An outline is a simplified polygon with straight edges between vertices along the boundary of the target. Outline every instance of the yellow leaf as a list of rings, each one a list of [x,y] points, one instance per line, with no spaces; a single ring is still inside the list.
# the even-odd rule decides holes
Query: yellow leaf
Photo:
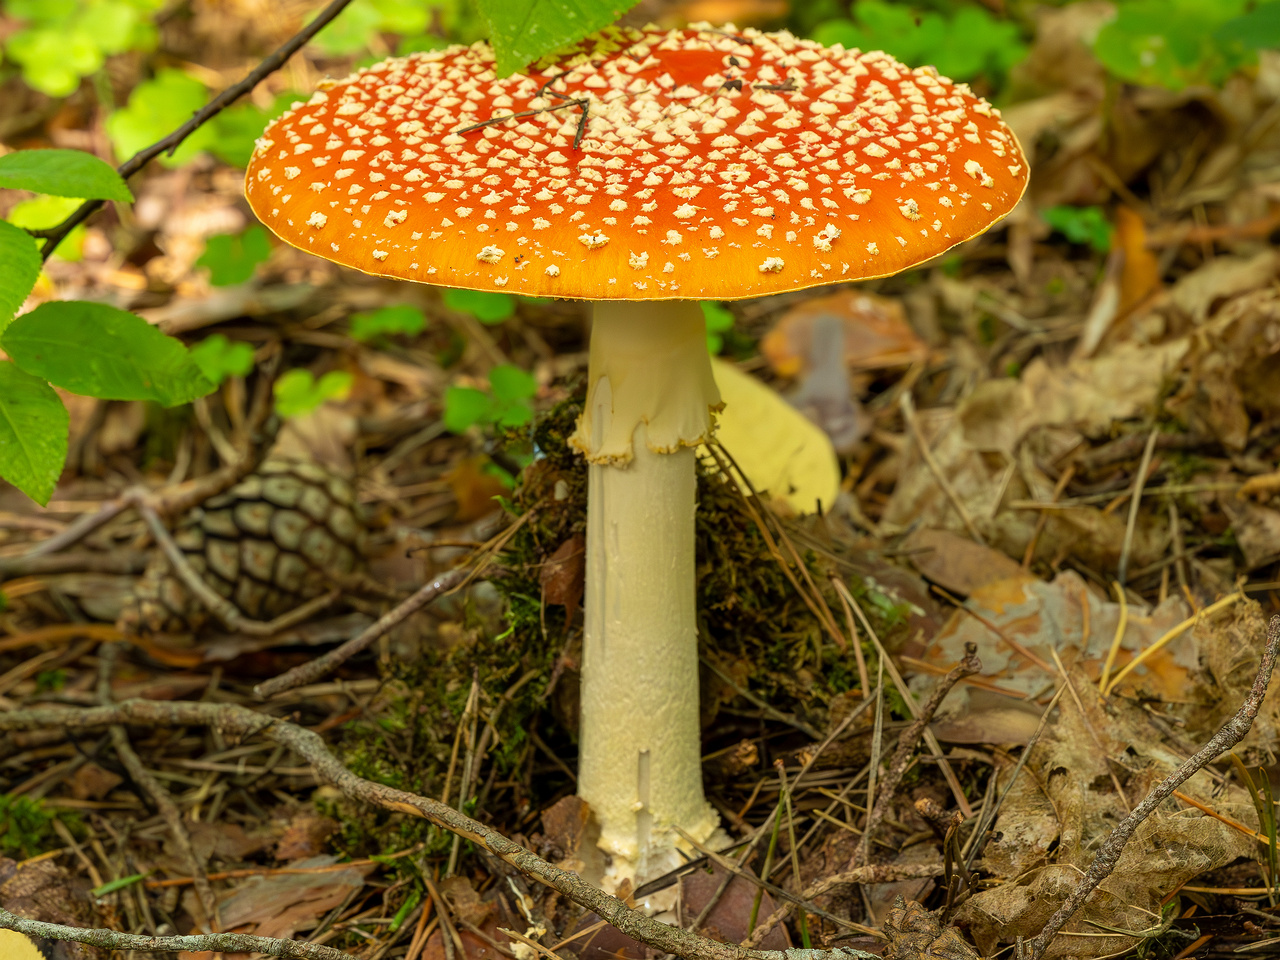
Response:
[[[0,955],[7,960],[45,960],[31,940],[24,935],[11,930],[0,929]]]
[[[806,418],[774,390],[728,363],[712,358],[713,372],[726,407],[717,417],[717,439],[732,456],[757,490],[766,491],[798,512],[814,512],[820,502],[823,510],[830,509],[840,488],[840,471],[836,454],[825,432]]]

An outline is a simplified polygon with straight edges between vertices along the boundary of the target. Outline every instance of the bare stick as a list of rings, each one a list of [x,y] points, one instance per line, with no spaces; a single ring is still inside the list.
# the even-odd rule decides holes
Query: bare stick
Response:
[[[189,136],[210,119],[248,93],[269,75],[281,68],[288,59],[348,6],[351,0],[333,0],[316,18],[261,62],[238,83],[226,89],[193,115],[191,119],[168,135],[139,152],[118,167],[117,172],[126,179],[138,172],[157,157],[176,148]],[[46,239],[40,255],[46,260],[71,231],[105,204],[103,200],[88,200],[61,223],[50,229],[28,231],[35,236]]]
[[[360,778],[345,768],[329,750],[319,733],[238,705],[183,701],[134,700],[113,705],[85,708],[51,707],[0,712],[0,732],[53,728],[98,729],[120,723],[167,727],[198,726],[215,727],[225,736],[245,737],[259,735],[288,747],[312,766],[319,780],[333,786],[349,798],[370,805],[423,818],[470,841],[602,918],[628,937],[687,960],[849,960],[874,956],[853,949],[767,951],[753,950],[704,938],[649,917],[574,874],[550,863],[496,831],[439,802]],[[275,954],[309,959],[318,955],[295,954]],[[256,945],[236,949],[262,950]]]
[[[266,699],[299,686],[318,680],[367,647],[398,624],[442,595],[450,591],[466,579],[469,571],[461,568],[447,572],[424,586],[363,631],[336,648],[256,686],[253,691],[260,699]]]
[[[1040,960],[1049,944],[1070,918],[1077,912],[1097,886],[1114,870],[1125,847],[1139,825],[1185,781],[1241,741],[1250,729],[1263,701],[1280,646],[1280,615],[1270,619],[1266,644],[1257,675],[1251,689],[1239,711],[1197,752],[1157,785],[1110,834],[1102,844],[1094,860],[1076,888],[1036,937],[1023,949],[1020,943],[1019,955],[1027,960]]]
[[[896,749],[885,774],[873,807],[869,814],[860,844],[859,858],[864,866],[869,859],[872,834],[887,814],[889,806],[908,767],[910,759],[942,702],[960,680],[981,671],[981,663],[976,653],[976,644],[968,641],[965,645],[965,657],[936,684],[929,698],[921,708],[917,717],[900,735]]]
[[[255,952],[289,960],[357,960],[349,954],[330,947],[297,941],[229,933],[167,937],[152,937],[128,934],[106,929],[82,928],[31,920],[0,909],[0,929],[10,929],[29,936],[83,943],[114,951],[199,952],[205,951],[235,953]]]

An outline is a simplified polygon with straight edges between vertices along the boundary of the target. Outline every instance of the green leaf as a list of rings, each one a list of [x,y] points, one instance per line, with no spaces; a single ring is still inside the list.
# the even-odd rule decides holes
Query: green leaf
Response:
[[[21,189],[63,197],[131,202],[134,198],[125,182],[112,166],[86,151],[60,149],[17,150],[0,158],[0,188]]]
[[[473,425],[487,419],[493,405],[493,400],[487,392],[465,387],[452,386],[446,389],[443,421],[447,430],[459,435]]]
[[[519,367],[509,364],[504,364],[495,367],[490,371],[489,376],[493,396],[500,401],[513,401],[526,399],[535,395],[537,388],[537,382],[534,376]]]
[[[123,400],[153,400],[167,407],[187,402],[214,390],[184,345],[133,314],[104,304],[81,301],[47,302],[13,321],[0,336],[0,346],[21,369],[74,393],[106,399]]]
[[[179,70],[167,68],[159,71],[153,79],[140,84],[133,89],[125,108],[114,112],[107,119],[106,128],[118,156],[122,158],[130,157],[159,140],[190,119],[208,100],[206,88],[201,82]],[[217,140],[217,129],[210,124],[195,130],[178,148],[173,155],[163,154],[158,160],[164,165],[177,166],[187,162],[202,150],[211,148]]]
[[[496,324],[514,315],[515,309],[515,298],[509,294],[453,288],[444,290],[443,298],[446,306],[457,311],[470,314],[485,324]]]
[[[308,414],[330,399],[344,399],[349,393],[354,380],[352,374],[346,371],[331,371],[326,373],[317,381],[307,369],[296,368],[288,371],[277,380],[273,387],[276,411],[283,417],[293,417]]]
[[[384,335],[401,334],[414,337],[425,328],[426,318],[422,311],[409,305],[399,305],[382,308],[371,312],[354,313],[351,318],[350,335],[359,342],[366,342]]]
[[[0,332],[4,329],[10,320],[29,295],[40,273],[41,261],[35,240],[22,229],[0,220]]]
[[[55,391],[42,379],[23,372],[12,362],[0,361],[0,476],[43,506],[49,501],[65,461],[67,449],[69,422],[67,411]]]
[[[1080,207],[1061,205],[1044,210],[1041,215],[1045,222],[1062,234],[1072,243],[1089,245],[1098,253],[1109,252],[1111,240],[1111,226],[1103,210],[1096,206]]]
[[[55,227],[78,208],[82,201],[78,199],[44,195],[17,203],[9,211],[7,221],[17,227],[37,230]],[[82,224],[75,227],[57,247],[53,253],[62,259],[73,262],[81,259],[83,255],[83,243],[87,230]]]
[[[1236,43],[1222,43],[1216,34],[1234,20],[1245,18],[1246,0],[1215,0],[1211,4],[1200,0],[1133,0],[1120,6],[1115,17],[1099,31],[1093,45],[1095,56],[1115,76],[1129,83],[1160,86],[1177,91],[1191,84],[1220,83],[1234,70],[1253,61],[1254,53]],[[1263,12],[1261,26],[1265,25],[1268,14]]]
[[[252,276],[258,264],[267,261],[271,248],[268,231],[261,224],[255,224],[238,234],[215,235],[207,239],[205,252],[196,260],[196,265],[210,269],[210,283],[214,286],[229,286],[245,282]]]
[[[105,883],[91,891],[94,897],[101,897],[136,884],[144,879],[149,874],[145,873],[137,873],[112,880]]]
[[[254,351],[251,345],[242,341],[230,341],[224,334],[215,334],[190,347],[190,354],[206,378],[215,386],[219,385],[229,376],[245,376],[253,369]]]
[[[639,0],[475,0],[480,13],[489,26],[489,34],[496,58],[496,72],[500,78],[521,70],[542,57],[556,52],[613,23]]]

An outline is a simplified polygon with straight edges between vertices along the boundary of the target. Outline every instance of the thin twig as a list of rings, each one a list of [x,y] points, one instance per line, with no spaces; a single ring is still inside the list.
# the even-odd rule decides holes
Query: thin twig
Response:
[[[1132,496],[1118,568],[1117,578],[1122,587],[1126,582],[1126,578],[1138,513],[1146,480],[1159,431],[1158,428],[1153,428],[1146,443],[1137,474],[1134,479]]]
[[[1114,870],[1127,843],[1141,823],[1185,781],[1241,741],[1250,729],[1263,701],[1280,646],[1280,616],[1274,616],[1268,625],[1266,645],[1254,683],[1241,708],[1201,749],[1160,782],[1106,838],[1078,886],[1050,919],[1037,937],[1026,945],[1019,941],[1018,956],[1033,960],[1040,960],[1049,944],[1070,918],[1077,912],[1097,886]]]
[[[333,0],[319,15],[262,61],[239,82],[223,91],[193,115],[191,119],[165,137],[140,151],[116,168],[121,177],[127,179],[158,157],[175,149],[206,122],[255,88],[262,80],[282,67],[287,60],[347,7],[352,0]],[[76,227],[104,205],[104,200],[88,200],[55,227],[39,232],[38,236],[46,238],[41,252],[42,260],[47,260],[61,242]]]
[[[863,865],[868,862],[872,835],[884,818],[908,767],[911,757],[942,702],[960,680],[981,671],[976,644],[968,641],[965,645],[965,657],[936,684],[929,698],[921,708],[917,719],[900,733],[897,747],[881,783],[874,805],[869,814],[860,844],[860,859]]]
[[[235,704],[134,699],[111,706],[83,708],[50,707],[0,712],[0,732],[55,728],[98,729],[118,723],[170,727],[193,726],[217,727],[225,737],[261,736],[289,747],[315,769],[317,779],[334,787],[350,799],[384,809],[427,819],[441,828],[456,833],[607,921],[623,934],[659,950],[690,960],[848,960],[852,958],[879,958],[853,949],[767,951],[750,950],[704,938],[649,917],[574,874],[550,863],[496,831],[435,800],[360,778],[343,766],[316,732]],[[794,895],[781,890],[783,896],[794,899]]]
[[[132,781],[150,797],[168,828],[178,854],[191,877],[202,915],[196,920],[210,933],[220,928],[217,900],[204,867],[194,849],[181,812],[167,790],[145,766],[131,745],[125,725],[116,724],[108,728],[114,750]],[[119,650],[115,643],[104,644],[100,651],[98,690],[98,702],[104,705],[111,705],[110,679]]]
[[[972,537],[977,543],[985,545],[985,540],[977,528],[971,516],[933,454],[917,420],[911,394],[903,391],[899,401],[900,407],[906,424],[916,442],[922,458],[946,497],[959,516]]]
[[[351,955],[331,947],[297,941],[230,933],[167,937],[150,937],[123,933],[113,930],[75,927],[30,920],[0,908],[0,929],[10,929],[29,936],[83,943],[115,951],[122,951],[259,953],[289,960],[357,960]]]
[[[447,572],[424,586],[360,633],[333,650],[306,662],[256,686],[253,691],[261,699],[266,699],[299,686],[314,682],[332,671],[349,659],[362,651],[394,627],[442,595],[451,591],[467,578],[468,570],[460,568]]]
[[[915,720],[919,718],[919,707],[897,668],[882,644],[861,606],[842,581],[836,580],[834,584],[837,590],[842,593],[855,611],[885,666],[885,670],[902,696],[904,702]],[[934,733],[925,727],[924,739],[936,759],[961,812],[968,818],[973,818],[973,810],[955,774]]]

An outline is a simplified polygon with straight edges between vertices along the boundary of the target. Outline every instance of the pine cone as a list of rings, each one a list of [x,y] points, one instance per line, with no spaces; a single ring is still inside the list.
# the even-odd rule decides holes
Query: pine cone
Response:
[[[251,619],[265,621],[279,617],[362,569],[367,537],[367,516],[349,483],[315,464],[284,460],[267,460],[253,473],[226,492],[205,502],[182,518],[173,539],[205,582]],[[117,625],[125,634],[196,632],[210,617],[208,609],[188,591],[159,550],[125,604]]]
[[[883,954],[884,960],[931,960],[936,957],[942,960],[979,960],[978,954],[954,926],[943,928],[935,915],[916,901],[907,902],[899,895],[882,926],[889,942]]]

